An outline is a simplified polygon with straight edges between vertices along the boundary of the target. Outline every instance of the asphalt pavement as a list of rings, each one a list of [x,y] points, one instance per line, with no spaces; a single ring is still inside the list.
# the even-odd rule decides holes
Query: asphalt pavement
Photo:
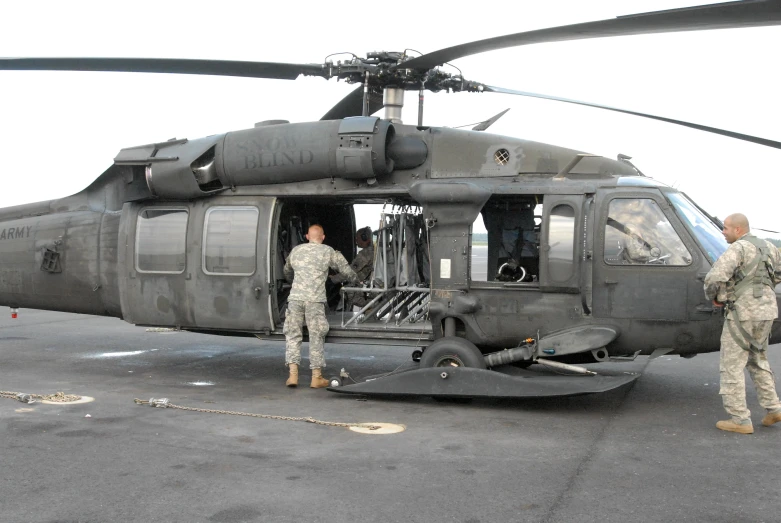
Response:
[[[715,430],[715,422],[725,417],[718,392],[718,353],[689,359],[667,356],[614,365],[643,375],[631,385],[604,394],[540,400],[475,400],[469,403],[441,402],[426,398],[389,399],[359,398],[306,387],[285,388],[284,343],[141,328],[116,319],[26,310],[14,321],[6,308],[0,318],[0,390],[41,394],[62,392],[93,397],[93,402],[69,405],[29,404],[0,398],[0,522],[210,522],[367,521],[390,522],[610,522],[645,521],[781,522],[780,426],[765,428],[752,386],[748,395],[756,433],[740,435]],[[356,379],[410,365],[410,347],[327,344],[328,376],[344,366]],[[139,406],[133,399],[163,398],[182,406],[337,422],[380,422],[403,425],[406,430],[393,434],[361,434],[345,428],[304,422]],[[769,347],[771,364],[781,369],[780,346]],[[310,378],[308,368],[302,368],[302,381]]]

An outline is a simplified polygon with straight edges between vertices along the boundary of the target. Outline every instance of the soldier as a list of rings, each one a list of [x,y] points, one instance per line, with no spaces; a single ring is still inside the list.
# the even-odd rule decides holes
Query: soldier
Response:
[[[775,389],[774,375],[767,359],[766,350],[773,321],[778,315],[774,286],[781,281],[781,254],[773,245],[750,234],[749,222],[743,214],[733,214],[725,219],[722,233],[730,246],[716,262],[706,276],[704,286],[706,297],[716,305],[725,307],[725,320],[721,338],[720,369],[720,391],[725,409],[732,419],[716,423],[718,429],[751,435],[754,431],[745,397],[744,368],[748,370],[756,389],[759,402],[767,411],[761,423],[766,427],[781,421],[781,405]]]
[[[362,250],[356,256],[350,265],[357,275],[359,281],[364,281],[370,278],[374,264],[374,248],[372,240],[372,229],[369,227],[365,227],[356,231],[355,240],[356,245]],[[352,295],[351,305],[362,306],[369,302],[362,293]],[[336,284],[343,283],[347,278],[342,274],[338,274],[330,277],[331,281]]]
[[[288,299],[288,306],[283,331],[286,337],[286,364],[289,369],[289,377],[286,383],[287,387],[296,387],[298,383],[298,369],[301,360],[300,349],[303,336],[302,327],[306,321],[309,334],[309,356],[312,373],[311,388],[327,387],[329,381],[322,377],[322,370],[325,366],[324,349],[324,340],[329,328],[325,313],[326,294],[325,283],[329,268],[336,270],[353,282],[357,281],[357,275],[350,267],[342,254],[329,246],[323,244],[325,237],[323,228],[319,225],[311,225],[306,236],[309,243],[297,245],[291,252],[284,267],[285,278],[293,284]]]

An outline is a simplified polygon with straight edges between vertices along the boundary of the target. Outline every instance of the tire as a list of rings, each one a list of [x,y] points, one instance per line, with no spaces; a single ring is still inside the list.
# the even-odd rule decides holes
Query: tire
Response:
[[[486,369],[486,365],[483,355],[475,345],[466,339],[455,337],[444,337],[435,341],[424,350],[420,360],[420,368],[433,367],[469,367],[473,368]]]

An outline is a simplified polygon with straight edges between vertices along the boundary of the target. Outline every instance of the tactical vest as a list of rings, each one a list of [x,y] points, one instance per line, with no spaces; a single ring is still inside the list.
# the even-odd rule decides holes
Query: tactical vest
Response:
[[[752,288],[754,299],[763,297],[764,285],[773,288],[772,277],[774,270],[771,262],[768,243],[754,236],[747,235],[740,239],[747,241],[756,247],[757,253],[754,258],[736,271],[734,287],[728,290],[728,299],[726,312],[732,311],[735,321],[727,321],[730,334],[736,343],[744,349],[754,352],[759,352],[765,350],[767,346],[767,339],[760,343],[752,337],[742,326],[734,302]]]
[[[744,264],[744,267],[737,270],[735,276],[735,284],[733,292],[734,298],[729,301],[734,301],[745,293],[747,289],[753,288],[753,297],[758,298],[762,297],[763,293],[763,286],[768,286],[773,287],[772,280],[772,276],[774,269],[770,261],[770,256],[768,243],[754,236],[747,235],[740,239],[746,240],[756,247],[757,251],[757,255],[748,263]],[[748,278],[753,272],[753,278]]]

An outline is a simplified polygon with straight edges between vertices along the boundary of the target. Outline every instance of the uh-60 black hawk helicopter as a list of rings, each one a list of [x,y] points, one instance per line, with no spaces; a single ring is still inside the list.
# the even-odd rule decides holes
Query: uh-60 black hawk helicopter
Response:
[[[155,72],[292,79],[305,75],[344,79],[359,86],[316,122],[266,121],[248,129],[192,140],[176,140],[122,149],[108,169],[84,190],[67,198],[0,209],[0,303],[15,311],[20,307],[119,317],[132,324],[281,340],[288,287],[282,269],[287,255],[314,223],[325,227],[327,243],[353,259],[356,205],[384,203],[384,211],[372,234],[375,246],[374,272],[365,284],[330,290],[328,341],[415,346],[419,368],[344,387],[334,379],[332,390],[361,393],[515,397],[566,395],[605,391],[632,381],[637,375],[596,374],[576,365],[666,352],[687,357],[718,350],[722,318],[702,294],[702,278],[727,246],[717,221],[683,193],[644,176],[624,155],[614,160],[547,144],[482,133],[499,115],[468,131],[423,125],[422,91],[503,93],[548,98],[651,118],[781,149],[780,142],[653,115],[487,85],[445,72],[437,66],[471,54],[520,45],[613,36],[781,24],[781,3],[761,0],[736,2],[648,13],[515,34],[460,45],[413,58],[399,52],[379,52],[337,63],[303,64],[163,59],[47,58],[0,59],[0,69]],[[400,122],[406,90],[420,91],[419,121],[413,126]],[[556,376],[522,369],[533,363],[581,374]],[[480,243],[472,225],[484,225],[487,246]],[[781,342],[781,329],[776,321],[770,342]],[[384,118],[370,116],[384,107]]]

